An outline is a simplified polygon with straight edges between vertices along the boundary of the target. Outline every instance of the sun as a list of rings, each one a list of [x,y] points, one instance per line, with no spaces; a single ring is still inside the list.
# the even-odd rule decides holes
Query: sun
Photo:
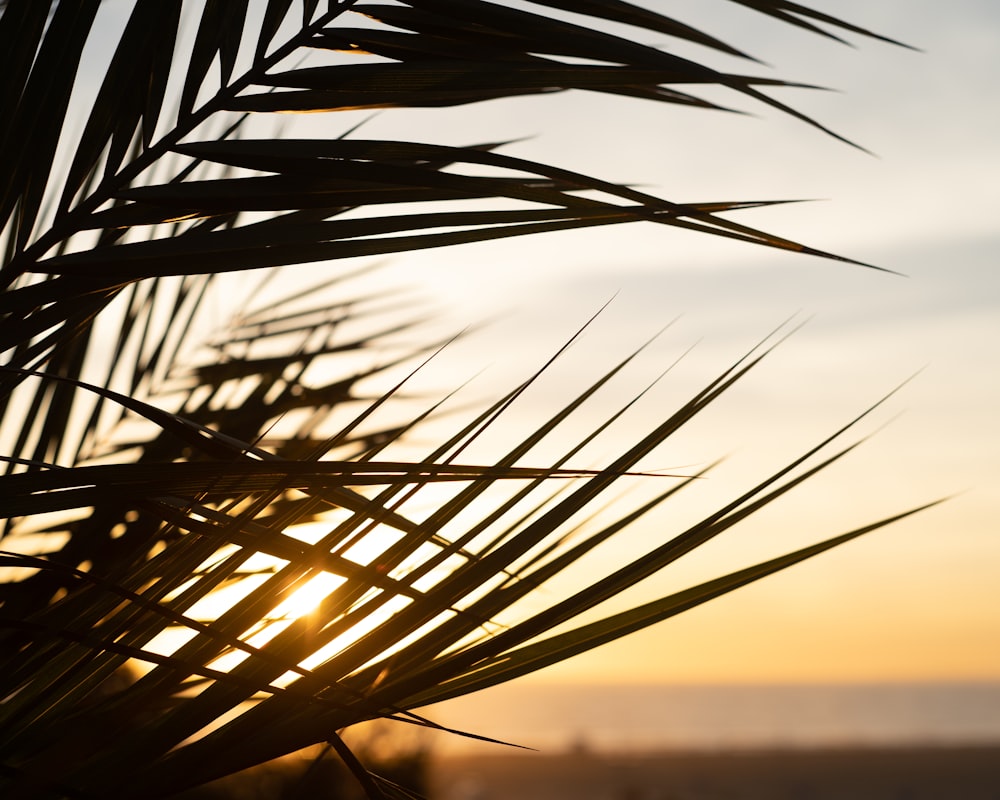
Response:
[[[345,581],[343,577],[326,572],[322,572],[313,577],[278,604],[268,616],[273,620],[277,621],[282,620],[289,621],[317,613],[319,607],[326,598]]]

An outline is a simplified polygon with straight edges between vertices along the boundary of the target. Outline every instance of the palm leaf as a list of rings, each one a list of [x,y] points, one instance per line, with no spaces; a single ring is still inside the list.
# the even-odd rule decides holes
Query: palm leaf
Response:
[[[767,506],[854,449],[825,452],[853,423],[687,530],[675,531],[594,586],[526,611],[536,589],[571,571],[585,555],[694,485],[703,474],[641,476],[641,461],[736,385],[774,348],[770,341],[729,367],[600,467],[574,465],[585,447],[616,426],[636,401],[625,403],[541,466],[529,463],[539,449],[556,441],[636,354],[606,372],[486,464],[465,454],[508,418],[528,387],[557,365],[561,350],[516,388],[417,457],[397,456],[446,405],[407,396],[409,381],[439,348],[411,343],[419,319],[402,299],[355,294],[348,270],[303,282],[301,265],[601,225],[648,222],[849,263],[857,262],[731,220],[727,214],[780,201],[676,202],[601,178],[515,157],[498,142],[471,146],[356,138],[354,129],[326,140],[249,136],[249,117],[273,112],[456,106],[549,92],[584,90],[704,108],[719,107],[696,93],[712,85],[833,132],[769,95],[794,81],[732,73],[603,30],[606,21],[739,57],[744,51],[675,19],[626,2],[533,2],[526,11],[480,0],[414,0],[393,4],[280,0],[133,4],[82,120],[68,119],[100,8],[99,0],[51,3],[13,0],[0,4],[1,103],[0,425],[2,551],[0,555],[0,784],[6,797],[163,797],[316,743],[327,742],[372,797],[410,795],[367,770],[336,732],[372,718],[435,728],[411,709],[509,680],[649,625],[906,516],[906,512],[587,625],[565,626]],[[736,1],[813,34],[884,37],[795,3]],[[641,479],[661,482],[650,497],[627,503],[619,487]],[[385,392],[368,393],[366,379],[410,369]],[[221,273],[253,271],[258,278],[238,285]],[[134,671],[126,686],[107,688],[122,670]],[[305,594],[314,596],[309,614],[295,606]]]

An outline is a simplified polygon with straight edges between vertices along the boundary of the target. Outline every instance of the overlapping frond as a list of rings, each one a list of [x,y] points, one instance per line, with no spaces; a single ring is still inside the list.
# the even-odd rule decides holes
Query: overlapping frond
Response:
[[[395,297],[355,295],[347,268],[330,278],[301,278],[296,266],[598,225],[653,223],[851,263],[859,263],[733,221],[727,214],[770,201],[677,202],[597,177],[514,157],[498,142],[466,146],[359,138],[348,123],[326,139],[263,137],[249,122],[257,114],[464,106],[505,97],[583,90],[711,109],[698,88],[713,85],[831,132],[770,95],[791,81],[725,72],[670,52],[673,39],[750,60],[742,50],[668,16],[625,2],[531,2],[516,7],[477,0],[135,2],[115,30],[111,5],[95,0],[9,0],[0,4],[0,154],[0,354],[0,536],[0,788],[7,797],[162,797],[316,743],[329,742],[374,796],[405,796],[403,790],[369,776],[340,740],[338,730],[377,717],[434,728],[412,709],[525,674],[658,621],[906,515],[898,515],[594,623],[552,633],[778,498],[851,449],[825,456],[816,448],[688,530],[664,532],[657,546],[587,589],[526,612],[532,593],[703,475],[653,476],[665,483],[650,500],[612,503],[611,521],[584,521],[658,447],[742,378],[764,354],[756,350],[654,424],[604,468],[579,470],[573,457],[629,410],[622,407],[544,466],[525,466],[630,359],[608,371],[488,465],[463,455],[498,424],[541,371],[418,458],[400,460],[393,450],[442,409],[436,402],[414,413],[405,402],[409,374],[373,393],[366,382],[432,356],[438,348],[409,342],[418,318]],[[792,2],[736,2],[816,34],[883,37]],[[91,90],[80,77],[96,40],[107,54]],[[640,43],[604,23],[668,37],[663,48]],[[253,271],[257,283],[235,282],[225,273]]]

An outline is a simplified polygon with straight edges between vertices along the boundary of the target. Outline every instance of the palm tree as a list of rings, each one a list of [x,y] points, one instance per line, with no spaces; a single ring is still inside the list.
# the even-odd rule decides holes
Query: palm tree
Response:
[[[413,709],[513,679],[653,624],[907,515],[908,511],[591,623],[574,622],[583,614],[733,526],[850,451],[854,444],[829,447],[850,425],[691,527],[659,537],[660,544],[589,586],[526,612],[532,592],[704,475],[652,476],[656,494],[631,506],[611,495],[643,458],[743,377],[775,344],[767,341],[665,416],[601,470],[575,469],[573,456],[627,409],[620,409],[551,464],[524,467],[531,453],[623,367],[617,364],[488,464],[468,463],[463,453],[502,417],[537,374],[413,459],[393,456],[442,405],[393,418],[407,403],[407,380],[440,345],[412,344],[417,316],[393,295],[354,295],[358,258],[595,225],[649,222],[850,262],[721,216],[762,202],[679,203],[613,182],[508,155],[497,142],[458,147],[425,142],[373,140],[347,127],[323,139],[293,139],[255,124],[272,113],[460,106],[522,95],[579,89],[711,109],[689,86],[717,85],[833,134],[767,92],[788,82],[723,72],[610,31],[609,22],[737,57],[741,51],[677,20],[618,0],[531,0],[516,7],[475,0],[406,0],[398,3],[304,0],[103,3],[99,0],[8,0],[0,5],[2,283],[0,333],[2,562],[0,780],[5,797],[164,797],[321,742],[336,751],[372,798],[412,795],[362,766],[338,732],[369,719],[435,727]],[[732,1],[818,35],[882,36],[785,0]],[[400,375],[391,390],[366,395],[367,378]],[[611,499],[614,518],[580,522]],[[396,348],[382,364],[367,356],[375,346]]]

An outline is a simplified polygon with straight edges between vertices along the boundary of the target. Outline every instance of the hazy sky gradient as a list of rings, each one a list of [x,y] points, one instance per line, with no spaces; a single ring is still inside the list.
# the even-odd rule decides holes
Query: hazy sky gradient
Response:
[[[922,371],[862,432],[896,418],[857,453],[774,509],[645,585],[630,599],[647,599],[717,571],[802,545],[937,497],[956,494],[947,504],[622,642],[547,672],[547,680],[748,681],[1000,679],[1000,531],[998,525],[1000,470],[1000,280],[997,276],[1000,106],[995,78],[1000,63],[1000,7],[986,0],[866,2],[838,0],[813,5],[924,49],[923,54],[855,38],[856,50],[733,9],[729,3],[647,3],[744,46],[774,69],[719,59],[721,67],[831,86],[841,92],[774,91],[777,95],[878,154],[868,156],[780,114],[733,97],[713,95],[757,116],[731,116],[583,93],[507,101],[461,109],[407,112],[406,136],[458,144],[530,136],[505,152],[638,184],[671,200],[830,198],[824,202],[746,212],[737,218],[761,228],[907,274],[899,277],[641,224],[416,254],[388,264],[387,279],[411,282],[444,307],[443,324],[457,327],[501,311],[502,319],[446,354],[438,376],[466,376],[488,363],[497,387],[525,376],[606,300],[615,300],[549,382],[525,401],[522,420],[555,408],[570,385],[591,378],[678,314],[681,318],[631,371],[627,391],[637,390],[689,345],[701,342],[675,378],[668,378],[633,425],[634,433],[796,311],[814,318],[711,415],[648,466],[677,467],[732,456],[701,492],[700,509],[709,510],[840,425],[915,372]],[[399,117],[387,112],[369,123],[365,136],[400,136]],[[663,515],[633,533],[636,541],[678,530],[674,518]]]
[[[709,31],[767,61],[771,68],[680,48],[720,68],[828,86],[841,91],[772,90],[773,94],[879,155],[864,154],[771,109],[717,91],[711,97],[753,115],[732,115],[580,92],[440,109],[383,112],[368,121],[357,135],[463,145],[511,139],[504,152],[627,183],[675,201],[823,199],[819,202],[744,212],[736,220],[906,274],[907,278],[641,223],[395,256],[378,273],[383,286],[410,286],[439,313],[438,329],[450,332],[495,316],[498,321],[449,349],[422,377],[427,390],[448,390],[487,366],[471,396],[491,398],[534,370],[607,300],[615,299],[579,343],[511,415],[524,431],[675,317],[679,320],[617,381],[593,419],[631,397],[693,344],[697,348],[636,409],[622,435],[638,436],[790,315],[813,318],[713,411],[644,466],[688,469],[728,455],[730,459],[687,500],[644,523],[583,571],[585,581],[648,542],[678,532],[684,516],[708,513],[840,426],[910,376],[921,373],[859,430],[865,434],[891,422],[859,451],[776,506],[617,602],[641,601],[943,496],[958,495],[940,507],[660,625],[652,630],[545,672],[544,680],[731,682],[950,679],[1000,679],[1000,416],[1000,278],[998,274],[1000,190],[1000,6],[993,0],[826,0],[807,4],[920,47],[923,54],[851,36],[856,48],[820,39],[719,0],[644,0],[644,4]],[[288,129],[293,135],[334,136],[371,115],[360,112],[297,118]],[[606,441],[582,467],[605,463],[623,442]],[[667,44],[666,37],[638,34],[644,43]]]

